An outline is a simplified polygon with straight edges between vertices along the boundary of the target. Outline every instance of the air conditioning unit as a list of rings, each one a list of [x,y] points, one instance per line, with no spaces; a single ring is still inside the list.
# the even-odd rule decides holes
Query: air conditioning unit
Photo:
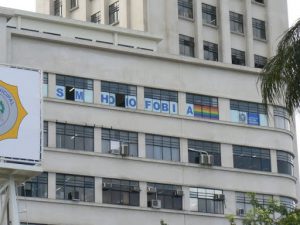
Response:
[[[156,209],[160,209],[161,207],[161,200],[151,200],[151,207]]]
[[[122,144],[121,147],[121,153],[119,153],[123,156],[128,156],[129,154],[129,148],[128,144]]]
[[[237,215],[240,216],[244,216],[245,212],[245,210],[243,209],[237,209]]]
[[[224,201],[225,199],[225,195],[223,194],[214,194],[214,200],[219,201]]]
[[[79,191],[74,191],[74,195],[72,196],[72,200],[75,201],[80,201],[80,198]]]
[[[213,155],[201,154],[200,157],[200,164],[203,165],[207,165],[212,166],[214,162],[214,160]]]
[[[111,149],[110,148],[109,153],[115,155],[120,155],[121,153],[120,149]]]
[[[102,185],[104,190],[107,190],[111,188],[113,186],[111,185],[113,184],[109,183],[104,182]]]
[[[147,192],[150,193],[156,193],[156,191],[157,191],[155,187],[147,187]]]
[[[130,189],[131,192],[140,192],[140,190],[139,186],[131,186]]]
[[[175,196],[183,196],[184,194],[185,193],[181,190],[175,190],[174,193]]]
[[[247,113],[245,112],[239,112],[239,123],[242,123],[247,124]]]

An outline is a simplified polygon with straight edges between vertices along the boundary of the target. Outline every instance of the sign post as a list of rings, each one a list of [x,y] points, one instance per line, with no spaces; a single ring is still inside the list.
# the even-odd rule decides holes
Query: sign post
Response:
[[[6,66],[0,66],[0,197],[1,201],[0,210],[0,225],[20,225],[19,213],[16,192],[16,185],[21,183],[37,175],[42,172],[41,162],[42,158],[42,129],[42,89],[42,79],[41,72],[36,70]],[[9,208],[9,214],[7,219],[5,214]]]

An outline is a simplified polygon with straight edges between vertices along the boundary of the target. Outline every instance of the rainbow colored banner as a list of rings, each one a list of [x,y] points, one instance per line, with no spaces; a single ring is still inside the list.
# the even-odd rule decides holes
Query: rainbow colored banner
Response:
[[[219,114],[218,107],[203,106],[199,105],[194,105],[194,116],[197,117],[212,119],[219,119]]]

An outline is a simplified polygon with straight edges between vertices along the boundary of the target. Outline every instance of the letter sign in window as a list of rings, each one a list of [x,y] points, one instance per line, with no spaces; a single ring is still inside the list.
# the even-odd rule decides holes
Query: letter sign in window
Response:
[[[56,85],[56,97],[59,99],[65,99],[65,87],[63,86]]]
[[[145,110],[150,111],[152,111],[153,107],[152,109],[152,99],[149,98],[145,98]]]

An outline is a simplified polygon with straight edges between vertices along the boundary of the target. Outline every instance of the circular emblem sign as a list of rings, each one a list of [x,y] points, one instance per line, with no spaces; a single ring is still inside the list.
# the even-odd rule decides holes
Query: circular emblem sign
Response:
[[[20,99],[18,95],[18,90],[16,86],[9,85],[2,81],[0,81],[0,141],[6,139],[16,139],[18,136],[18,131],[21,123],[23,119],[27,114],[27,113],[21,103]]]

